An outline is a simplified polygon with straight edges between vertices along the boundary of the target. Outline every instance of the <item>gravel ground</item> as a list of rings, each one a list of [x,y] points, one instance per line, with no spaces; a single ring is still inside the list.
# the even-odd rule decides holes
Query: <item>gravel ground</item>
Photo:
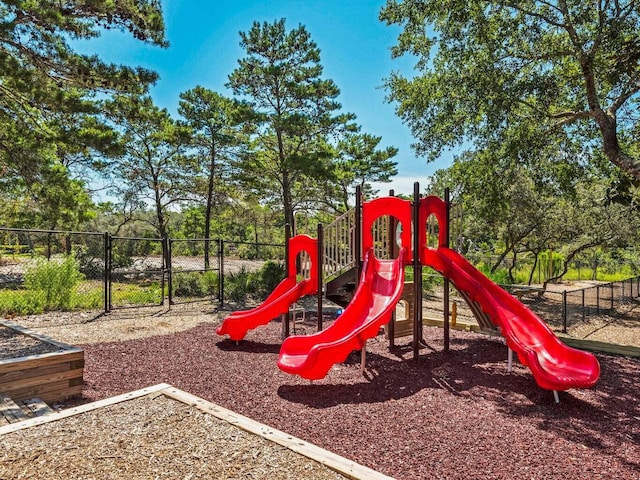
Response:
[[[398,347],[390,353],[382,336],[368,342],[366,372],[360,372],[360,354],[354,354],[343,364],[335,366],[323,381],[309,382],[280,372],[275,364],[280,344],[280,323],[274,322],[251,332],[239,346],[216,335],[214,323],[167,335],[107,343],[82,345],[86,356],[84,397],[79,402],[92,401],[151,385],[165,382],[237,412],[311,442],[398,479],[444,478],[451,479],[542,479],[555,478],[588,479],[640,479],[640,371],[637,360],[598,354],[602,369],[602,376],[595,389],[561,392],[561,403],[556,405],[550,392],[538,389],[528,369],[516,364],[512,374],[506,372],[506,349],[502,340],[472,333],[452,331],[451,352],[442,353],[442,329],[424,328],[426,344],[419,361],[412,360],[410,345],[397,341]],[[298,324],[298,333],[314,331],[312,317],[307,325]]]

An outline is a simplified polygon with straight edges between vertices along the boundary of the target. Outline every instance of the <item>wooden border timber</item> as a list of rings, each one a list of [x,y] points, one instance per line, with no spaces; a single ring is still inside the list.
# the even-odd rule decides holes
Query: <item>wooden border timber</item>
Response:
[[[562,333],[554,332],[562,342],[572,347],[593,352],[605,353],[619,355],[629,357],[640,357],[640,347],[608,343],[604,342],[585,339],[574,338]],[[478,325],[458,322],[457,324],[450,327],[453,329],[463,331],[468,331],[495,336],[501,336],[498,331],[484,329]],[[429,318],[423,319],[423,325],[428,326],[443,327],[443,322],[441,319]]]
[[[66,399],[82,393],[84,366],[84,351],[74,346],[59,342],[49,337],[42,335],[10,322],[0,320],[0,325],[14,330],[22,334],[55,346],[59,351],[10,359],[0,360],[0,391],[17,401],[33,397],[37,397],[49,403]]]
[[[393,480],[393,478],[383,474],[307,442],[210,402],[166,384],[160,384],[153,386],[55,413],[43,417],[39,417],[0,427],[0,436],[20,430],[59,420],[119,403],[150,395],[164,395],[172,399],[198,409],[219,419],[266,440],[273,442],[307,458],[320,463],[346,477],[355,480]]]

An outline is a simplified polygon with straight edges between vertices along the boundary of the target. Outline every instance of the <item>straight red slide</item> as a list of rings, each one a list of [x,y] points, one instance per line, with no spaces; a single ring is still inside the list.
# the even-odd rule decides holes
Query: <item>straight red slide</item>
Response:
[[[450,249],[442,247],[438,249],[425,248],[422,253],[422,264],[430,266],[450,280],[458,290],[467,294],[470,300],[476,302],[500,329],[509,347],[516,352],[521,362],[530,369],[537,384],[542,388],[550,390],[561,391],[573,388],[590,388],[597,382],[600,372],[600,366],[595,356],[587,352],[572,348],[563,343],[540,318],[514,297],[489,279],[472,265],[463,256]]]
[[[228,317],[223,322],[216,330],[219,335],[229,335],[230,339],[236,341],[242,340],[249,330],[268,323],[280,315],[288,312],[289,307],[303,296],[316,294],[318,287],[318,269],[317,240],[307,235],[297,235],[288,241],[288,269],[287,276],[258,307],[248,310],[234,312]],[[306,252],[310,264],[309,277],[300,281],[297,280],[298,275],[296,263],[301,252]]]
[[[280,315],[288,312],[289,307],[303,296],[314,293],[316,288],[314,284],[315,280],[304,280],[298,283],[295,278],[287,277],[280,283],[261,305],[253,309],[235,312],[228,316],[216,330],[219,335],[229,335],[230,339],[236,341],[242,340],[249,330],[268,323],[273,319]]]
[[[392,313],[400,299],[404,284],[404,264],[405,250],[401,249],[399,256],[393,260],[378,260],[371,249],[366,253],[360,282],[352,300],[335,322],[323,331],[308,336],[291,336],[283,341],[277,363],[280,369],[288,373],[296,374],[306,379],[314,380],[324,378],[335,363],[343,362],[351,351],[362,349],[367,339],[377,336],[380,327],[389,321]]]

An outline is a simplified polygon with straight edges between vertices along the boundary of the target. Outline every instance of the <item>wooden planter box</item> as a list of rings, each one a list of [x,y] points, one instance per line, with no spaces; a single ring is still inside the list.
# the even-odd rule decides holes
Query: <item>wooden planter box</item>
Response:
[[[48,403],[64,400],[72,396],[81,394],[83,385],[84,353],[82,349],[56,341],[51,338],[35,333],[15,324],[0,320],[0,325],[16,330],[18,335],[26,335],[54,346],[55,350],[49,353],[0,360],[0,392],[10,397],[15,401],[37,397]]]

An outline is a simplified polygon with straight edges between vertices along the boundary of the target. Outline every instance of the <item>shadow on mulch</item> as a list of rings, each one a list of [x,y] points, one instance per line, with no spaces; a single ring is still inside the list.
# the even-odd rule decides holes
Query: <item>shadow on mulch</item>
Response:
[[[228,339],[219,341],[215,344],[221,351],[236,351],[240,352],[261,354],[264,353],[279,353],[281,344],[275,344],[256,342],[249,340],[242,340],[238,342]]]
[[[282,398],[295,403],[301,403],[314,408],[327,408],[340,404],[377,403],[409,397],[424,389],[444,389],[454,395],[459,396],[477,387],[501,385],[501,389],[508,388],[518,391],[522,385],[522,392],[527,394],[530,389],[530,379],[518,374],[514,379],[512,374],[479,368],[479,364],[501,362],[506,359],[506,352],[498,348],[487,348],[487,342],[480,339],[468,341],[463,348],[452,349],[450,352],[436,351],[434,346],[427,354],[423,350],[418,360],[405,357],[413,351],[411,345],[397,346],[392,352],[394,358],[367,351],[364,378],[367,382],[333,385],[324,384],[290,385],[281,385],[278,390],[278,395]],[[342,365],[360,365],[360,352],[353,352]],[[540,401],[538,397],[531,401]]]

